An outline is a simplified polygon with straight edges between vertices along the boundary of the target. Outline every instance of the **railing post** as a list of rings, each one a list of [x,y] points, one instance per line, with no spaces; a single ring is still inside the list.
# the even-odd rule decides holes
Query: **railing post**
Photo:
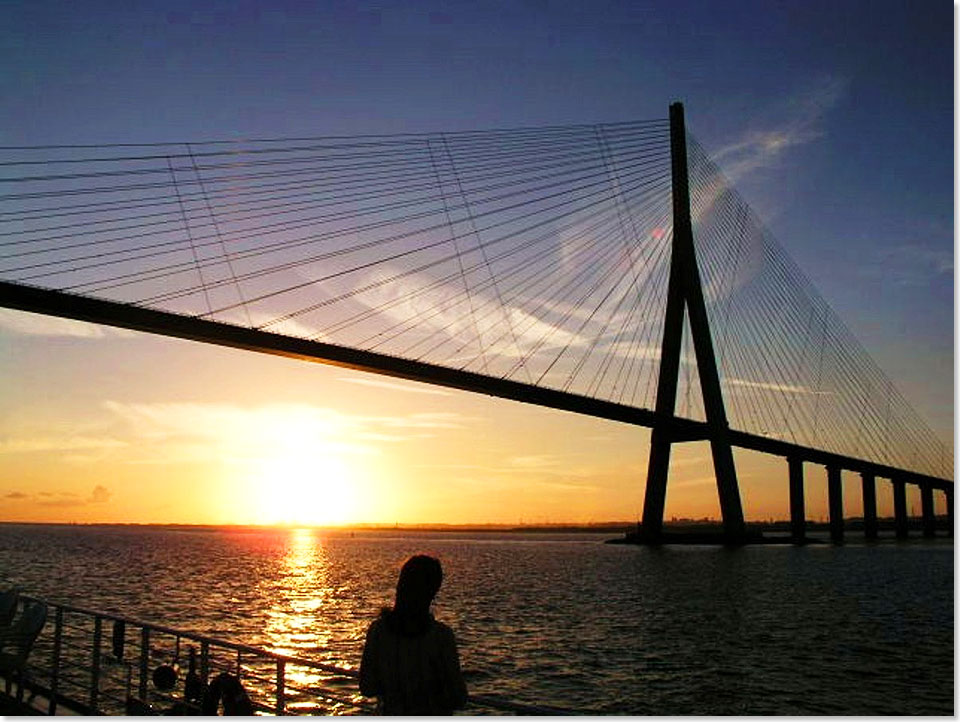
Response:
[[[869,540],[874,540],[878,538],[877,510],[876,509],[876,486],[874,474],[867,472],[862,472],[862,491],[864,531],[865,538]]]
[[[923,535],[926,539],[935,537],[935,520],[933,496],[933,487],[928,483],[921,483],[920,487],[922,511],[922,519]]]
[[[828,466],[828,497],[830,532],[831,541],[836,544],[842,543],[844,538],[844,530],[841,468],[837,466]]]
[[[277,659],[276,676],[276,706],[275,711],[278,716],[284,714],[285,706],[285,660]]]
[[[890,479],[893,487],[893,493],[895,520],[896,536],[899,539],[906,539],[908,535],[907,508],[906,501],[906,486],[904,480],[900,478]]]
[[[51,666],[51,691],[49,703],[48,714],[52,716],[56,714],[59,685],[59,674],[61,658],[63,622],[63,607],[57,606],[55,614],[54,629],[54,635]]]
[[[96,616],[94,622],[94,630],[91,669],[91,683],[89,699],[89,704],[91,711],[96,712],[98,704],[100,675],[101,657],[100,651],[102,635],[102,617]]]
[[[201,640],[200,663],[200,676],[203,683],[207,685],[209,681],[209,641],[205,640]]]
[[[803,459],[791,456],[788,460],[789,470],[789,488],[791,531],[792,540],[796,545],[805,542],[805,510]]]
[[[148,699],[148,685],[149,667],[150,645],[150,629],[144,626],[141,630],[141,648],[140,652],[138,690],[139,697],[142,702],[147,703]]]

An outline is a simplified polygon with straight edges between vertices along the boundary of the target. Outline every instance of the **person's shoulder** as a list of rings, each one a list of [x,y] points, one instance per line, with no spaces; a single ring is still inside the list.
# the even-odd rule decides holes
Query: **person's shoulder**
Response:
[[[432,625],[433,633],[442,638],[453,640],[455,639],[455,635],[451,627],[438,620],[434,619]]]
[[[382,615],[379,615],[371,622],[367,629],[367,637],[374,636],[381,634],[386,628],[386,623]]]

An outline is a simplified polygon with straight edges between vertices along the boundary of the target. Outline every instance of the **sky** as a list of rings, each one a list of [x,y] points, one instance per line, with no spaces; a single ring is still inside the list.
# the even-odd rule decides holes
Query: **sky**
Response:
[[[953,6],[946,2],[841,1],[499,2],[7,2],[0,10],[0,145],[137,142],[464,130],[664,118],[670,102],[683,101],[689,128],[907,399],[953,448]],[[640,516],[649,440],[645,429],[410,382],[159,337],[5,311],[0,314],[0,520],[163,523],[526,523],[634,520]],[[708,447],[693,443],[674,455],[666,516],[695,517],[719,515]],[[786,466],[783,460],[736,452],[747,519],[787,517]],[[812,519],[826,515],[823,473],[810,468],[807,506]],[[856,514],[860,503],[855,483],[846,483],[847,514]],[[889,490],[880,485],[880,514],[890,507]]]

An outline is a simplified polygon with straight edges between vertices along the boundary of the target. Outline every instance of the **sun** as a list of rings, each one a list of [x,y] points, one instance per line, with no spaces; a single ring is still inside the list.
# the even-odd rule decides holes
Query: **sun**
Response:
[[[255,461],[251,470],[259,493],[257,515],[261,523],[303,525],[341,525],[357,520],[357,502],[354,475],[349,464],[332,449],[284,449],[285,453],[263,457]]]
[[[306,526],[337,526],[361,521],[365,507],[360,501],[368,497],[362,485],[369,484],[368,457],[376,452],[358,436],[356,425],[336,412],[303,404],[275,404],[226,417],[215,431],[222,437],[220,450],[232,497],[236,502],[234,517],[254,524]]]

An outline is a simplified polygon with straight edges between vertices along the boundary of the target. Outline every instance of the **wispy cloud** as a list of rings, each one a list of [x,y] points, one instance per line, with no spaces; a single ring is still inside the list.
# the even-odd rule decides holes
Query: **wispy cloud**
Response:
[[[252,312],[249,320],[254,326],[268,332],[302,338],[306,338],[321,341],[330,341],[327,336],[312,326],[296,318],[289,318],[273,322],[274,316],[260,312]],[[240,324],[247,320],[244,317],[243,321],[236,321]]]
[[[427,349],[445,338],[452,340],[487,357],[525,358],[536,348],[541,351],[564,346],[584,346],[589,340],[552,322],[543,315],[532,313],[514,305],[505,304],[475,291],[469,299],[459,296],[461,289],[451,286],[436,286],[433,279],[426,276],[409,275],[376,287],[377,282],[397,275],[395,270],[387,268],[370,276],[372,290],[358,298],[362,303],[378,310],[390,323],[404,325],[423,337],[433,339]]]
[[[716,481],[714,477],[706,476],[705,477],[701,477],[683,480],[671,480],[670,485],[673,489],[688,487],[711,486],[716,484]]]
[[[428,463],[417,465],[417,468],[461,472],[455,476],[461,483],[482,484],[489,490],[491,486],[508,490],[516,487],[518,476],[522,477],[525,490],[534,487],[556,490],[591,490],[600,488],[604,480],[641,476],[642,470],[640,466],[627,463],[616,463],[604,465],[578,463],[575,455],[536,454],[507,457],[488,464],[464,463]]]
[[[84,496],[75,492],[53,491],[43,491],[32,494],[16,491],[5,494],[3,498],[14,501],[33,501],[41,506],[54,507],[78,507],[93,504],[101,504],[108,503],[113,494],[106,486],[97,484],[91,491],[89,495]]]
[[[519,468],[524,469],[543,470],[544,468],[555,467],[561,462],[555,455],[542,454],[540,455],[529,455],[514,457],[509,460],[510,465]]]
[[[901,286],[919,286],[928,284],[932,279],[952,276],[954,269],[954,256],[952,248],[933,248],[917,243],[907,243],[879,250],[875,258],[869,260],[863,267],[863,273],[870,276],[882,277],[884,281]]]
[[[37,503],[43,506],[54,507],[76,507],[85,505],[87,501],[78,495],[67,492],[52,494],[48,495]]]
[[[417,412],[402,416],[379,416],[369,417],[361,416],[353,417],[360,423],[381,424],[388,428],[414,428],[423,429],[427,428],[434,429],[442,428],[447,429],[462,428],[468,418],[456,412]]]
[[[811,395],[829,395],[830,392],[818,390],[803,386],[769,382],[754,381],[735,378],[724,378],[723,383],[728,386],[741,387],[788,394]]]
[[[822,125],[823,117],[844,97],[848,84],[846,78],[828,77],[821,80],[815,85],[797,94],[771,112],[773,119],[765,122],[759,127],[752,128],[714,153],[713,158],[733,182],[759,169],[769,167],[777,163],[787,150],[821,138],[824,133]]]
[[[419,383],[404,384],[373,379],[346,377],[342,377],[337,380],[340,381],[373,387],[406,392],[440,396],[451,396],[449,392]]]
[[[122,421],[136,440],[135,449],[153,443],[163,444],[165,461],[180,460],[242,459],[277,453],[287,448],[294,454],[307,449],[318,454],[327,452],[339,455],[367,455],[380,453],[376,442],[401,442],[430,437],[443,430],[463,428],[472,419],[456,412],[415,412],[407,414],[379,416],[343,413],[335,409],[307,404],[269,404],[254,406],[204,402],[126,403],[107,401],[104,407]],[[142,460],[148,464],[157,457],[151,451]]]
[[[36,437],[0,439],[0,454],[88,450],[120,448],[127,445],[123,441],[108,437],[66,436],[42,436]]]
[[[70,319],[16,311],[9,309],[0,309],[0,329],[9,332],[20,335],[52,337],[68,337],[97,339],[111,337],[129,338],[136,336],[134,332],[123,329],[97,325]]]

